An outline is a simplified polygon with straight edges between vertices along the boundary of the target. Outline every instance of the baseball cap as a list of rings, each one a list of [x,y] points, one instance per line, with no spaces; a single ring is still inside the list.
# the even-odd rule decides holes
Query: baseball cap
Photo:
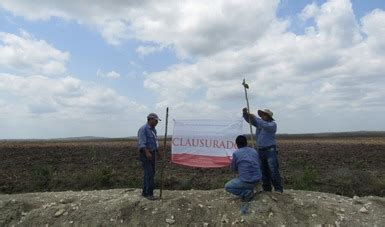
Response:
[[[150,113],[149,115],[148,113],[147,119],[154,119],[160,121],[161,121],[161,120],[156,113]]]

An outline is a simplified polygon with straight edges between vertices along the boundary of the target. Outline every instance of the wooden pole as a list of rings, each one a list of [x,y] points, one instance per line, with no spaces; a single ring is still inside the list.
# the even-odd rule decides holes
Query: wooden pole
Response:
[[[247,89],[249,89],[249,87],[247,83],[246,84],[245,79],[243,79],[243,83],[242,84],[244,87],[245,96],[247,105],[248,113],[249,124],[250,130],[250,135],[251,139],[252,147],[255,148],[254,138],[252,130],[251,118],[250,113],[249,101],[248,100]]]
[[[165,161],[166,155],[167,138],[168,120],[168,115],[169,109],[167,106],[166,111],[166,116],[165,129],[165,133],[163,147],[163,165],[161,169],[161,174],[160,178],[161,182],[160,194],[160,198],[162,198],[162,194],[164,183],[163,179],[164,171],[166,163],[166,159]]]

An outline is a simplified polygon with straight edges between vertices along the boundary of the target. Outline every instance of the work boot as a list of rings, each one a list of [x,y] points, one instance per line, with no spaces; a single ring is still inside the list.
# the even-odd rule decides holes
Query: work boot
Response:
[[[143,196],[143,198],[145,198],[149,200],[153,200],[151,201],[156,200],[158,199],[154,196],[150,195],[148,196]]]
[[[253,199],[254,195],[254,191],[249,191],[242,199],[242,201],[247,202],[251,201]]]

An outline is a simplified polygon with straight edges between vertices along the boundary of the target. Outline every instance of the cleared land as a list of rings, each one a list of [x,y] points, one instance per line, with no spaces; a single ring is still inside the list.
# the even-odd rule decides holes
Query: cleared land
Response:
[[[83,190],[88,190],[118,188],[141,188],[142,171],[137,158],[136,140],[112,139],[110,140],[71,141],[0,141],[0,193],[16,193],[46,191]],[[280,163],[285,188],[320,191],[349,196],[357,195],[361,196],[368,195],[385,196],[385,134],[335,134],[282,136],[278,138]],[[234,176],[228,168],[216,169],[203,169],[184,167],[164,162],[158,164],[158,174],[161,167],[165,166],[164,188],[172,190],[177,189],[211,189],[222,188],[225,182]],[[170,153],[166,153],[169,160]],[[168,152],[171,145],[168,143]]]

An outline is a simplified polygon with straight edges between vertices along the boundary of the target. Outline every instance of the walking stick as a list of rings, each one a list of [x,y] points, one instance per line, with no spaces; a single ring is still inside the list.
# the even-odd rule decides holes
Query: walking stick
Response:
[[[245,82],[245,79],[243,79],[243,83],[242,84],[244,88],[246,101],[247,105],[248,115],[250,131],[250,135],[251,139],[252,147],[255,148],[254,141],[254,136],[253,136],[251,120],[249,104],[247,93],[247,89],[249,89],[249,85]]]
[[[167,106],[166,111],[166,120],[165,125],[166,123],[165,129],[165,133],[163,147],[163,162],[166,163],[165,160],[166,149],[167,139],[168,120],[168,113],[169,109]],[[160,198],[162,198],[162,194],[164,183],[163,179],[163,175],[165,167],[165,165],[164,163],[161,169],[160,177],[161,183],[160,194]]]

